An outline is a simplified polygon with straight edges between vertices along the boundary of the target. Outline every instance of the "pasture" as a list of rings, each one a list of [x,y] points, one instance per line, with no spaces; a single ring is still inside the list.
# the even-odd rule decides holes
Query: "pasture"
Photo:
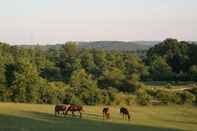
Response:
[[[102,115],[101,116],[103,107],[99,106],[85,106],[84,108],[85,112],[83,114],[83,119],[75,118],[70,117],[72,116],[64,117],[54,117],[54,105],[23,104],[5,103],[0,103],[0,131],[145,131],[143,130],[150,131],[174,131],[189,130],[193,131],[197,130],[197,107],[187,106],[157,106],[155,107],[151,106],[141,107],[137,106],[129,107],[129,110],[132,110],[132,121],[127,121],[122,119],[121,115],[119,113],[119,108],[115,107],[111,108],[112,112],[112,120],[103,120]]]

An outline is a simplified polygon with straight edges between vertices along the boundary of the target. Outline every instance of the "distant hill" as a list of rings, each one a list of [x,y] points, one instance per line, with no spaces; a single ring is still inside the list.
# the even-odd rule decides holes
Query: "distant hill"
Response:
[[[97,41],[93,42],[78,42],[78,45],[82,48],[92,48],[97,49],[114,50],[131,51],[139,50],[143,50],[148,49],[154,45],[158,43],[159,42],[147,42],[143,41],[131,42],[115,41]]]
[[[119,41],[92,41],[90,42],[76,42],[79,47],[82,48],[99,49],[110,50],[114,50],[129,51],[144,50],[148,49],[156,44],[160,43],[158,42],[160,41],[133,41],[129,42]],[[48,45],[44,45],[40,46],[44,49],[55,48],[57,49],[60,48],[63,44],[52,44]],[[19,47],[28,48],[32,48],[36,46],[37,45],[19,45]]]

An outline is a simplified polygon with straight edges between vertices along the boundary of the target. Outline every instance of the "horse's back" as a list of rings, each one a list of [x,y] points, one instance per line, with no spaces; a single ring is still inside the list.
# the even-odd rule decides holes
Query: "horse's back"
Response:
[[[127,108],[123,107],[120,108],[120,113],[128,114],[129,112]]]
[[[80,105],[70,105],[67,110],[68,111],[79,111],[83,110],[83,107]]]
[[[67,107],[67,105],[61,104],[55,106],[55,111],[65,111]]]

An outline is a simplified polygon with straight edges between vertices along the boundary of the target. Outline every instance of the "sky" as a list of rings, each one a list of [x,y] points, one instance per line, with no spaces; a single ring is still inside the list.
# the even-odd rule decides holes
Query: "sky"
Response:
[[[197,40],[197,0],[0,0],[0,41],[14,43],[61,43],[67,41],[85,41],[114,40],[125,41],[152,40],[163,40],[170,37],[179,39],[180,40],[190,40],[194,41]]]

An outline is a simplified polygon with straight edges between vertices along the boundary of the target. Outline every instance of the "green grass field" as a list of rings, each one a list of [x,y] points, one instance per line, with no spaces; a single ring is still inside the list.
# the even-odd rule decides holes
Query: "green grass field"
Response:
[[[150,131],[163,131],[190,130],[197,131],[197,107],[187,106],[168,106],[160,107],[162,106],[154,107],[151,106],[147,107],[140,107],[136,106],[129,108],[132,112],[133,120],[129,122],[122,119],[119,113],[118,108],[112,108],[112,120],[103,120],[101,116],[102,107],[94,107],[88,106],[84,107],[85,111],[82,119],[77,118],[65,117],[55,117],[53,110],[54,106],[50,105],[23,104],[4,103],[0,103],[0,131],[145,131],[143,130]]]

